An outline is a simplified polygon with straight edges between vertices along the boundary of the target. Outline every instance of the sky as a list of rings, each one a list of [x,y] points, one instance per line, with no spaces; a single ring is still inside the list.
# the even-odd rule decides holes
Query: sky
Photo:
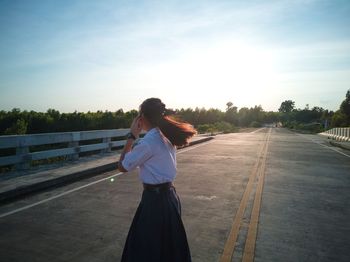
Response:
[[[90,0],[0,0],[0,110],[10,110],[15,107],[24,110],[45,111],[51,107],[62,112],[107,110],[114,111],[121,108],[125,110],[137,109],[142,101],[150,97],[160,97],[168,108],[192,108],[199,107],[224,109],[229,101],[239,108],[260,105],[266,110],[276,111],[284,100],[294,100],[297,108],[318,106],[336,111],[350,86],[350,0],[241,1],[201,0],[182,1]]]

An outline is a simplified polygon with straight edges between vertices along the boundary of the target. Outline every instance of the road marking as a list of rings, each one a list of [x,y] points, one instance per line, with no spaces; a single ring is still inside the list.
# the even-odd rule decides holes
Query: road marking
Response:
[[[200,144],[195,146],[191,146],[187,148],[181,149],[176,153],[178,154],[183,153],[197,148],[202,146],[207,145],[214,142],[216,140],[214,139],[211,140],[207,142],[204,142]]]
[[[259,171],[259,179],[257,187],[251,215],[249,227],[245,245],[242,261],[245,262],[253,262],[255,253],[255,246],[257,237],[257,233],[260,211],[263,188],[264,185],[265,171],[269,139],[271,134],[269,130],[264,153],[261,167]]]
[[[337,149],[323,144],[318,142],[303,135],[299,134],[297,134],[307,140],[312,141],[312,142],[321,146],[327,148],[336,152],[350,158],[350,155],[347,154]]]
[[[34,203],[17,209],[10,211],[6,213],[0,214],[0,218],[5,217],[18,212],[22,211],[41,204],[49,201],[63,196],[82,189],[87,187],[101,182],[106,180],[122,175],[120,174],[124,174],[121,172],[116,174],[115,174],[105,178],[92,182],[89,183],[79,187],[71,189],[61,193],[48,198]]]
[[[311,142],[313,142],[320,145],[321,146],[329,149],[339,153],[345,156],[350,158],[350,155],[349,155],[345,153],[340,151],[340,150],[333,148],[329,146],[324,145],[320,143],[313,141]]]
[[[250,134],[256,133],[266,128],[264,127],[261,128],[254,131],[250,132]]]
[[[116,174],[89,183],[72,189],[50,197],[34,203],[29,205],[27,205],[17,209],[1,214],[0,213],[0,218],[2,218],[19,212],[36,206],[47,202],[63,196],[74,192],[82,189],[110,179],[124,174],[121,172]],[[207,145],[215,141],[213,140],[215,139],[211,140],[212,141],[202,143],[202,144],[196,146],[192,146],[186,149],[181,150],[176,153],[178,154],[183,153],[197,148],[201,146]]]
[[[238,236],[240,228],[246,207],[255,181],[259,172],[259,166],[261,162],[262,155],[267,149],[267,144],[270,132],[266,136],[264,143],[259,152],[257,160],[251,172],[246,188],[244,192],[237,212],[234,218],[231,230],[227,240],[224,247],[223,253],[220,259],[220,262],[231,262],[234,252],[235,246]]]

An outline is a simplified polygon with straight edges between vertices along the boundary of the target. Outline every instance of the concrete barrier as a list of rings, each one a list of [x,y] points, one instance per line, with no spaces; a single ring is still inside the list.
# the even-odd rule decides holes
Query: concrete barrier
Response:
[[[15,149],[15,154],[0,157],[0,166],[15,165],[16,169],[23,170],[29,169],[32,161],[64,156],[72,160],[77,160],[80,155],[78,154],[85,152],[97,151],[102,153],[109,152],[114,148],[120,147],[125,144],[125,136],[129,131],[129,129],[116,129],[112,130],[99,130],[75,132],[50,133],[26,135],[20,135],[0,136],[0,149],[4,150],[9,149]],[[48,150],[46,149],[38,151],[38,146],[52,145],[58,144],[62,145],[58,148]],[[93,141],[92,143],[86,144],[81,141]],[[36,151],[31,152],[31,148],[37,147]]]
[[[129,130],[130,129],[115,129],[111,130],[105,130],[83,131],[73,132],[51,133],[24,135],[20,135],[0,136],[0,150],[5,150],[10,149],[9,152],[13,152],[12,154],[4,156],[0,156],[0,167],[5,166],[15,166],[17,170],[26,170],[30,169],[32,161],[47,159],[58,157],[63,157],[68,160],[77,160],[81,157],[81,153],[90,152],[90,154],[96,153],[107,153],[114,149],[122,148],[126,142],[125,137]],[[213,137],[207,134],[203,137],[198,137],[190,142],[191,145],[212,139]],[[54,149],[48,149],[51,145]],[[145,134],[143,131],[141,135]],[[85,142],[90,140],[90,142]]]
[[[26,170],[18,172],[17,171],[8,173],[2,177],[5,180],[2,180],[0,175],[0,206],[4,203],[6,203],[16,198],[53,187],[61,186],[73,182],[99,174],[110,171],[117,170],[118,164],[118,160],[121,155],[117,152],[112,152],[112,154],[104,154],[97,158],[87,158],[64,165],[46,169],[46,168],[35,170]],[[203,136],[205,137],[195,136],[191,140],[187,146],[190,146],[205,142],[206,142],[215,138],[212,136]]]
[[[350,127],[346,127],[342,128],[333,128],[324,132],[320,133],[320,135],[325,136],[326,136],[330,139],[343,142],[349,142],[350,140]]]

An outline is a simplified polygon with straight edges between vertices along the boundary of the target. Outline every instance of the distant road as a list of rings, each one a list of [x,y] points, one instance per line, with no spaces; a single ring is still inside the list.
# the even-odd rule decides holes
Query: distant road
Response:
[[[255,259],[254,261],[350,261],[350,152],[339,149],[328,148],[321,137],[313,135],[300,135],[281,128],[264,128],[252,133],[237,133],[217,136],[214,140],[178,151],[178,175],[175,185],[182,202],[183,217],[192,253],[193,261],[237,261]],[[1,261],[89,261],[119,261],[128,229],[140,198],[142,188],[138,180],[136,172],[121,175],[115,171],[34,195],[0,207],[0,247]]]

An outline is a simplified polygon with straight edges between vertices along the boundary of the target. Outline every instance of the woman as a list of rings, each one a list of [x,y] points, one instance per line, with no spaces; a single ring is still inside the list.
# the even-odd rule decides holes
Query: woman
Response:
[[[190,252],[184,227],[181,218],[181,206],[179,198],[172,183],[176,175],[176,146],[182,146],[188,144],[188,139],[196,133],[195,129],[189,124],[176,121],[165,114],[167,110],[161,100],[156,98],[150,98],[141,103],[139,115],[133,122],[124,148],[119,161],[119,171],[127,172],[139,167],[140,171],[139,175],[144,187],[142,198],[131,225],[122,256],[122,261],[151,262],[184,262],[191,261]],[[138,138],[142,130],[147,131],[146,135],[132,148],[134,140]]]

